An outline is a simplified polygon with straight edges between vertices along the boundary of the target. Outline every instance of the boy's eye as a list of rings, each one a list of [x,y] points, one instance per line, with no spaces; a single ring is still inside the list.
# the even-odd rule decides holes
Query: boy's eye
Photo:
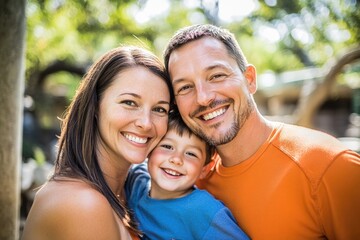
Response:
[[[192,152],[186,152],[186,155],[188,155],[192,157],[196,157],[197,158],[198,157],[197,154],[196,154]]]
[[[161,144],[160,147],[171,150],[172,148],[172,146],[167,144]]]

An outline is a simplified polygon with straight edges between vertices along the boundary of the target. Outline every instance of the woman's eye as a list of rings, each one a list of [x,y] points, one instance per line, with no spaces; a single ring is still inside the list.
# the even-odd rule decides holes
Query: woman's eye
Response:
[[[155,110],[153,111],[163,114],[167,114],[168,112],[168,110],[166,108],[162,107],[157,107],[153,109]]]
[[[136,106],[136,103],[134,101],[130,100],[125,100],[121,101],[121,103],[129,106]]]

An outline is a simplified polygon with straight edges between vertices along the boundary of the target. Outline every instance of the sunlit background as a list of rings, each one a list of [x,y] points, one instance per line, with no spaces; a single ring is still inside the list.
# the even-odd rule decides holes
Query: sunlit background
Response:
[[[256,66],[258,74],[258,91],[255,96],[260,109],[267,117],[323,130],[341,139],[354,149],[359,148],[360,128],[360,66],[359,59],[360,19],[359,0],[329,0],[313,1],[267,0],[263,1],[253,0],[128,0],[27,0],[26,75],[23,144],[22,218],[25,218],[33,197],[31,189],[45,181],[46,173],[52,165],[56,151],[55,146],[60,127],[59,119],[69,103],[88,66],[97,58],[108,50],[123,44],[133,44],[147,48],[162,58],[163,51],[169,39],[179,28],[194,24],[209,23],[228,28],[234,33],[250,63]],[[40,168],[45,169],[43,175],[34,172]],[[320,100],[310,97],[317,94],[322,94]]]

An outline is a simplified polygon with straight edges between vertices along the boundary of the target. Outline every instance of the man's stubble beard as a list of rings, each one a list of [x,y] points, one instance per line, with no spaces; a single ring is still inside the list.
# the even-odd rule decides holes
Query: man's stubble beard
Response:
[[[255,105],[251,97],[250,96],[247,100],[246,109],[238,115],[234,115],[234,118],[232,123],[230,127],[226,133],[219,137],[219,139],[215,139],[210,136],[206,135],[206,134],[201,128],[193,129],[194,133],[198,136],[203,139],[211,145],[214,146],[222,145],[228,143],[234,139],[236,137],[240,130],[243,126],[250,115],[255,109]],[[219,128],[222,123],[219,123],[214,125],[211,127],[215,129]]]

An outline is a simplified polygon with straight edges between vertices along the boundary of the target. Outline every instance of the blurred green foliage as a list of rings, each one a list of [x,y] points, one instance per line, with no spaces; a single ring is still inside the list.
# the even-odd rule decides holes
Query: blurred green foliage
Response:
[[[359,44],[360,36],[360,15],[358,9],[358,0],[347,0],[341,1],[325,0],[317,1],[309,0],[293,1],[283,0],[247,1],[253,8],[249,15],[230,21],[223,21],[219,15],[223,3],[231,2],[233,8],[245,8],[251,6],[242,1],[214,0],[196,0],[192,1],[168,0],[74,0],[70,1],[62,0],[29,0],[27,6],[27,33],[26,72],[27,87],[36,84],[36,77],[53,62],[62,61],[86,68],[99,56],[110,49],[123,44],[133,44],[145,47],[153,51],[160,57],[169,39],[177,29],[188,25],[202,23],[213,23],[230,29],[236,36],[249,62],[255,65],[259,73],[269,70],[276,72],[299,69],[306,67],[321,67],[330,59],[355,44]],[[46,84],[45,89],[53,92],[57,90],[71,100],[81,76],[70,74],[55,74],[48,79],[52,82]],[[59,85],[63,86],[57,88],[53,86]]]
[[[309,67],[321,67],[331,59],[341,54],[360,42],[360,21],[359,0],[302,0],[298,1],[280,0],[250,0],[242,1],[220,0],[56,0],[28,0],[26,9],[27,19],[26,56],[26,93],[34,99],[35,106],[28,107],[41,129],[49,132],[43,133],[36,143],[27,140],[35,137],[24,138],[24,155],[30,157],[34,155],[33,145],[44,145],[51,141],[55,131],[59,131],[60,123],[57,118],[61,116],[73,96],[81,78],[90,64],[106,51],[123,44],[132,44],[144,47],[152,51],[161,58],[165,47],[171,36],[180,28],[194,24],[211,23],[227,28],[235,34],[249,62],[255,65],[259,74],[270,71],[277,73]],[[73,72],[67,70],[70,65],[78,70]],[[242,16],[238,15],[245,10],[248,14]],[[60,63],[61,67],[55,63]]]
[[[40,166],[44,164],[45,164],[46,160],[45,154],[44,153],[42,149],[38,147],[35,147],[34,150],[34,155],[36,163]]]
[[[150,15],[146,22],[140,22],[136,20],[146,15],[145,8],[159,1],[143,0],[112,1],[108,0],[29,0],[27,6],[27,53],[26,58],[27,76],[34,71],[39,71],[53,61],[64,60],[79,64],[87,64],[106,51],[121,44],[133,44],[142,45],[150,49],[160,56],[169,38],[177,29],[192,24],[209,22],[209,17],[205,13],[211,11],[204,2],[219,2],[221,7],[222,0],[214,1],[207,1],[195,0],[190,6],[189,1],[169,0],[160,1],[168,5],[166,12]],[[220,21],[216,24],[229,28],[235,33],[250,61],[255,64],[260,72],[270,69],[277,71],[289,70],[303,67],[305,63],[296,56],[296,49],[301,49],[315,66],[321,66],[328,59],[348,46],[359,42],[359,19],[358,2],[354,0],[336,1],[329,0],[315,1],[306,0],[298,1],[278,0],[254,1],[256,6],[250,15],[237,21],[225,22]],[[272,28],[280,32],[280,38],[275,42],[271,42],[260,35],[263,27]],[[245,3],[234,1],[234,7],[241,7]],[[296,40],[296,31],[300,32]],[[154,10],[162,6],[155,6]]]

